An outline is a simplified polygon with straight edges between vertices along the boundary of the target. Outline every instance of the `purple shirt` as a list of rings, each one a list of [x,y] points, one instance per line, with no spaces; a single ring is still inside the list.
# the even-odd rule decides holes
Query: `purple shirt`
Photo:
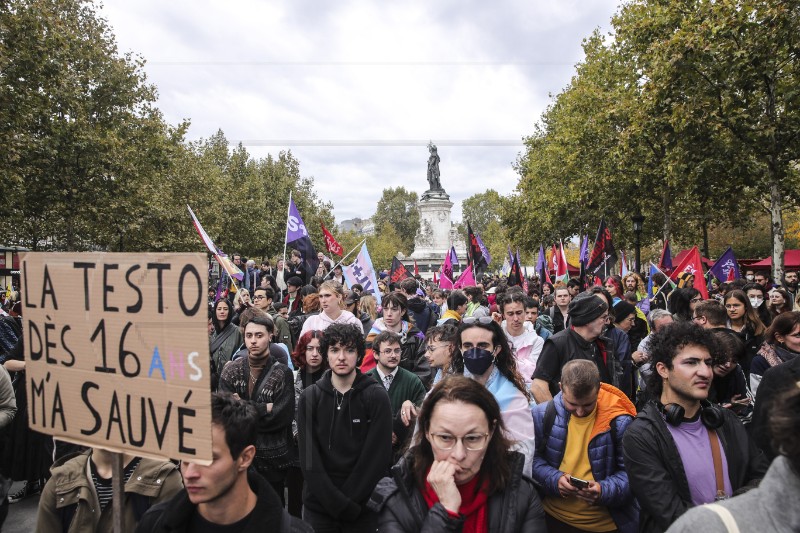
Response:
[[[666,425],[675,442],[682,461],[689,485],[692,501],[695,506],[714,502],[716,495],[716,478],[708,430],[702,423],[698,416],[697,420],[691,421],[685,421],[678,426]],[[732,493],[731,485],[728,473],[728,466],[725,451],[720,442],[720,449],[725,493],[730,497]]]

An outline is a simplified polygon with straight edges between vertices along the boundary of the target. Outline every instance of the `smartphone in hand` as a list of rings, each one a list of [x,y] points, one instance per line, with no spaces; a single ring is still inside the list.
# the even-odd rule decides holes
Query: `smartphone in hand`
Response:
[[[586,489],[589,485],[589,481],[578,478],[571,476],[569,476],[568,480],[570,484],[574,487],[578,489]]]

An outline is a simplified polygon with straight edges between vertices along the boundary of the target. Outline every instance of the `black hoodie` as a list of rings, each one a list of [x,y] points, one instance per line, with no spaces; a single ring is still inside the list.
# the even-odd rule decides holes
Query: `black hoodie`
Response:
[[[343,396],[334,390],[331,381],[331,373],[329,369],[314,385],[305,389],[300,397],[297,416],[299,434],[300,462],[305,480],[303,502],[310,510],[346,521],[354,521],[366,510],[365,505],[378,481],[388,473],[392,458],[392,416],[388,394],[383,386],[357,370],[354,384]]]

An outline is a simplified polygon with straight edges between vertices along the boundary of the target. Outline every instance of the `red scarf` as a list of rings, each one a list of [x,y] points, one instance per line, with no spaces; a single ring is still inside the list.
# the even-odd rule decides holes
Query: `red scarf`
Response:
[[[465,516],[465,521],[462,530],[463,533],[488,533],[488,497],[486,491],[487,483],[483,483],[481,489],[477,490],[479,477],[477,474],[474,478],[465,484],[457,486],[462,498],[459,514]],[[440,500],[431,485],[426,481],[424,490],[422,493],[429,509]]]

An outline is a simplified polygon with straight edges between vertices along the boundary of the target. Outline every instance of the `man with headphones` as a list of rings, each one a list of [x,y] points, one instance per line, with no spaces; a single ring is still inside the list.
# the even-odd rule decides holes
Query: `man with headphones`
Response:
[[[713,362],[719,351],[712,333],[689,322],[677,322],[652,335],[649,346],[651,362],[654,371],[649,377],[647,387],[653,398],[630,425],[623,437],[624,459],[630,485],[640,504],[640,531],[663,532],[681,515],[691,507],[723,499],[757,486],[769,466],[764,454],[754,445],[740,421],[731,411],[709,403],[707,399],[713,375]]]

